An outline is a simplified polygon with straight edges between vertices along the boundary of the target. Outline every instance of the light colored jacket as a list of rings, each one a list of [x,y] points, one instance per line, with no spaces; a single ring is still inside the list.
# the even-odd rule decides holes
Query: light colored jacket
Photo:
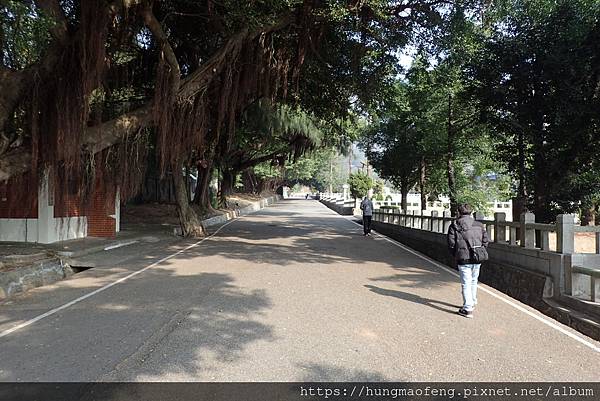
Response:
[[[372,201],[368,198],[364,198],[361,203],[360,208],[363,212],[364,217],[365,216],[372,216],[373,214],[373,205]]]

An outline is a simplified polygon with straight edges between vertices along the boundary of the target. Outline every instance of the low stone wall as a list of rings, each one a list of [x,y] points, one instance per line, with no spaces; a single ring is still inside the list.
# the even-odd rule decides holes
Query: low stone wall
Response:
[[[552,297],[554,288],[554,281],[550,273],[552,261],[556,263],[555,256],[559,259],[563,255],[546,253],[545,258],[540,257],[540,255],[529,255],[529,251],[536,252],[540,251],[522,249],[515,252],[514,246],[509,251],[508,246],[498,244],[490,244],[489,250],[490,260],[483,264],[480,274],[480,281],[497,289],[518,300],[544,312],[549,307],[544,301],[544,297]],[[443,264],[456,268],[456,264],[447,249],[447,240],[445,234],[409,228],[391,224],[373,221],[373,226],[375,230],[400,242],[422,253]]]
[[[337,203],[325,201],[326,200],[323,200],[319,201],[330,209],[341,215],[347,216],[351,216],[354,215],[354,208],[352,207],[342,205],[338,205]]]
[[[202,221],[203,226],[206,227],[222,224],[237,217],[249,214],[262,209],[279,201],[282,199],[282,195],[274,195],[274,196],[262,199],[251,204],[251,205],[232,211],[225,214],[206,219]]]
[[[15,269],[0,272],[0,300],[4,299],[19,293],[27,291],[34,288],[50,284],[70,276],[73,272],[69,266],[57,258],[53,258],[34,262],[30,265],[17,267]]]

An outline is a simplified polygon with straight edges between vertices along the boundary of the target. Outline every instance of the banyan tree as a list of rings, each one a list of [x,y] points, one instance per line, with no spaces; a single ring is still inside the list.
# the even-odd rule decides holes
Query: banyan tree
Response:
[[[412,26],[426,23],[435,13],[436,1],[324,1],[314,0],[242,2],[230,0],[0,0],[0,182],[13,182],[12,188],[25,192],[31,188],[23,183],[40,181],[36,178],[46,173],[54,187],[76,192],[83,206],[93,198],[98,183],[117,188],[123,201],[137,193],[151,156],[161,175],[172,175],[182,229],[185,235],[203,235],[203,229],[193,208],[182,172],[190,168],[198,170],[199,184],[194,200],[206,205],[211,172],[216,166],[226,173],[223,179],[261,161],[283,163],[315,147],[321,139],[317,126],[340,117],[361,101],[375,99],[382,82],[394,71],[392,50],[408,42]],[[248,118],[253,108],[271,117],[265,132]],[[265,144],[260,150],[242,146],[245,142]]]

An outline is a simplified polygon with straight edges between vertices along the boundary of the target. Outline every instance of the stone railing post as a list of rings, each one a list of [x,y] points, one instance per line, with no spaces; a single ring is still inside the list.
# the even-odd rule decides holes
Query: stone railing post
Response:
[[[434,211],[436,210],[432,211],[431,212],[430,227],[430,231],[435,232],[439,232],[439,220],[437,219],[438,215],[438,211]]]
[[[596,254],[600,254],[600,232],[596,232],[595,235],[595,246]]]
[[[506,243],[506,227],[498,224],[498,223],[502,223],[506,221],[506,213],[494,213],[494,242],[499,243]]]
[[[535,248],[535,229],[527,228],[526,224],[531,224],[535,223],[535,214],[528,212],[524,212],[526,213],[521,214],[520,221],[520,235],[521,247],[530,248]]]
[[[557,252],[565,254],[573,254],[575,250],[574,246],[575,228],[575,215],[571,214],[562,214],[557,216],[556,222],[557,232]]]
[[[446,234],[451,224],[452,223],[448,222],[444,219],[442,223],[442,233]],[[451,213],[452,212],[444,210],[446,211],[443,211],[443,216],[444,218],[448,218],[451,217]]]

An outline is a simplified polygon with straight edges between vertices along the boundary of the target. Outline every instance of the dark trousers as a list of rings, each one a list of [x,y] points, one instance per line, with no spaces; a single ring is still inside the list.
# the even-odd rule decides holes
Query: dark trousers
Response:
[[[363,226],[364,234],[367,234],[371,232],[371,226],[372,216],[363,216]]]

